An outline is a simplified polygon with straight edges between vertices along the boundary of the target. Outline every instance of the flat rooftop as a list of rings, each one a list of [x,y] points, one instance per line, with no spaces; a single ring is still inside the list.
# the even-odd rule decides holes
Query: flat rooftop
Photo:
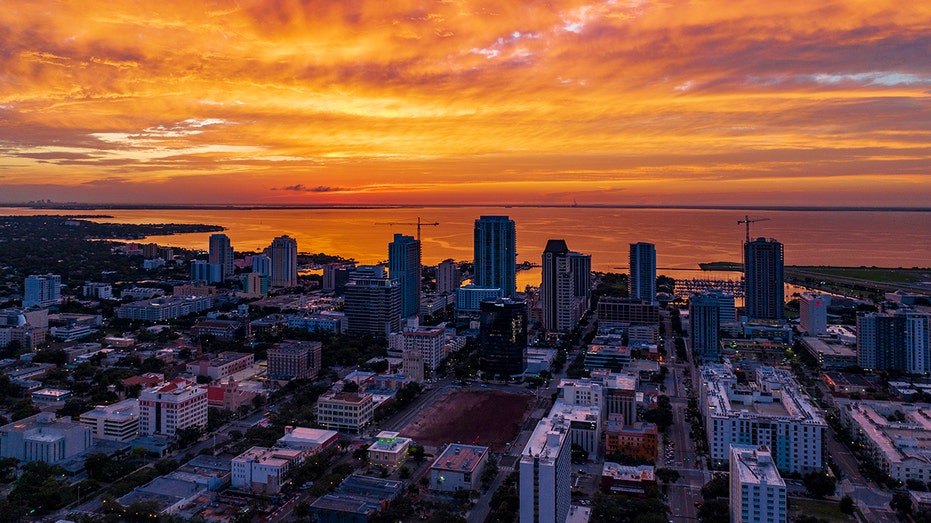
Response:
[[[431,468],[439,470],[460,471],[473,471],[488,452],[488,447],[456,444],[450,444],[435,461]]]

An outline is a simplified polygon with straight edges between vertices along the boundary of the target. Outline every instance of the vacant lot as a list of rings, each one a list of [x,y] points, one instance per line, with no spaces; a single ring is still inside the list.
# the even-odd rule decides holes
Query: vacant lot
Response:
[[[491,447],[493,451],[503,451],[506,447],[505,443],[514,440],[531,411],[535,397],[526,393],[513,393],[491,390],[457,390],[446,393],[435,401],[416,419],[400,431],[405,435],[412,438],[417,443],[432,446],[438,446],[448,443],[476,444]]]

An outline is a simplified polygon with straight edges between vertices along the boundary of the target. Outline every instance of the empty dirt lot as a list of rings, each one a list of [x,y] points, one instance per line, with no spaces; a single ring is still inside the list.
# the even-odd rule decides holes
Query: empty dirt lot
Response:
[[[415,419],[401,430],[402,434],[413,439],[417,443],[429,446],[439,446],[449,443],[475,444],[491,447],[492,451],[499,452],[506,450],[505,442],[513,441],[531,411],[536,397],[525,392],[513,393],[495,390],[483,390],[467,389],[450,391],[437,399]]]

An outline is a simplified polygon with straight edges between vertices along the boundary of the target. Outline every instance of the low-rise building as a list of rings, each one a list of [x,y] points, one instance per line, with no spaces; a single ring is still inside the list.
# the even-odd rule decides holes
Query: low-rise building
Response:
[[[125,442],[135,439],[139,434],[139,399],[132,398],[110,405],[99,405],[92,410],[81,414],[79,421],[92,429],[94,438],[104,440]]]
[[[285,434],[277,440],[276,446],[279,447],[302,451],[307,456],[318,454],[322,452],[336,444],[339,438],[339,434],[337,431],[298,427],[287,426],[285,429]]]
[[[612,462],[605,462],[603,466],[600,484],[601,490],[606,493],[623,493],[641,496],[645,495],[646,490],[656,485],[655,472],[654,467],[645,465],[637,466],[627,466]]]
[[[213,306],[213,296],[172,296],[129,303],[118,308],[116,312],[117,318],[154,322],[163,321],[205,311]]]
[[[353,475],[346,478],[335,492],[320,497],[311,504],[310,511],[317,523],[366,523],[379,512],[387,508],[392,501],[402,494],[404,484],[400,481],[390,480],[358,475]]]
[[[208,335],[223,340],[232,340],[244,338],[247,334],[248,323],[237,320],[205,319],[197,322],[191,329],[191,335],[196,337]]]
[[[63,405],[66,401],[72,397],[72,392],[69,390],[50,388],[44,388],[33,392],[31,395],[33,403],[38,403],[46,405]]]
[[[455,444],[449,444],[430,467],[430,488],[434,490],[452,492],[460,490],[477,490],[481,484],[481,477],[487,463],[489,454],[489,447]]]
[[[830,369],[836,369],[854,366],[858,364],[856,347],[847,345],[836,339],[824,337],[803,336],[801,339],[802,346],[818,363],[821,368]]]
[[[610,454],[618,454],[652,461],[656,459],[659,445],[658,427],[653,423],[641,422],[635,422],[629,425],[625,424],[621,415],[612,414],[607,421],[605,435],[605,453]]]
[[[621,371],[629,367],[631,363],[631,351],[629,347],[613,345],[593,345],[589,346],[586,352],[584,362],[584,367],[589,370],[600,369],[608,369],[614,372]]]
[[[388,431],[381,431],[376,437],[376,441],[369,446],[368,451],[368,459],[371,464],[385,466],[390,468],[399,466],[405,459],[412,442],[410,438],[401,437],[398,432]]]
[[[292,465],[301,461],[303,453],[298,450],[278,448],[252,447],[247,451],[234,458],[231,464],[231,484],[233,488],[263,494],[275,494],[279,493],[286,474]]]
[[[320,371],[322,358],[322,342],[286,340],[275,344],[267,352],[267,373],[270,380],[314,379]]]
[[[92,432],[89,427],[68,417],[57,418],[53,413],[43,412],[0,427],[0,457],[13,458],[26,462],[36,462],[40,461],[50,464],[55,464],[86,452],[93,444]]]
[[[375,405],[373,395],[369,393],[351,393],[330,391],[319,397],[317,405],[317,422],[326,428],[336,430],[343,430],[358,433],[373,420]]]
[[[916,480],[924,484],[931,482],[931,405],[921,403],[911,404],[882,401],[859,401],[837,398],[835,402],[840,422],[850,430],[852,439],[863,444],[866,453],[881,470],[893,478],[900,481]]]
[[[187,364],[186,369],[187,373],[196,376],[207,376],[215,380],[220,380],[242,371],[249,369],[254,365],[254,354],[250,353],[228,352],[220,352],[216,358],[205,360],[198,360]]]

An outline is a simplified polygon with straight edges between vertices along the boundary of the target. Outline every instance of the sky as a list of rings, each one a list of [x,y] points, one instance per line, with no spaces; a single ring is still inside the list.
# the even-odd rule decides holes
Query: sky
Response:
[[[326,0],[212,1],[32,0],[11,2],[0,11],[0,203],[45,199],[94,203],[393,204],[763,205],[928,206],[931,190],[931,2],[782,0],[608,1],[576,0]]]

